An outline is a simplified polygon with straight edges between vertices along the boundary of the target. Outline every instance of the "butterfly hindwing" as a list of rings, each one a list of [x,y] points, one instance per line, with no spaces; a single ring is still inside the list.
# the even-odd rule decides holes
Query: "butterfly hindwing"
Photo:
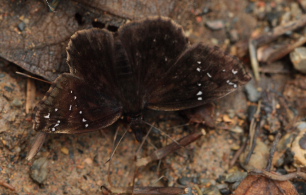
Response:
[[[36,109],[36,112],[34,124],[34,128],[36,131],[40,131],[48,133],[82,133],[97,130],[109,126],[119,119],[122,114],[122,106],[113,99],[115,98],[108,97],[98,91],[91,85],[86,83],[81,79],[66,73],[58,77],[50,88],[46,95]]]
[[[236,90],[240,86],[245,84],[250,80],[250,76],[245,71],[241,62],[236,58],[223,52],[217,47],[213,47],[207,46],[202,43],[199,43],[189,48],[183,53],[181,54],[163,79],[157,83],[157,86],[164,86],[162,87],[156,87],[151,94],[147,104],[149,108],[159,110],[180,110],[199,106],[224,96]]]

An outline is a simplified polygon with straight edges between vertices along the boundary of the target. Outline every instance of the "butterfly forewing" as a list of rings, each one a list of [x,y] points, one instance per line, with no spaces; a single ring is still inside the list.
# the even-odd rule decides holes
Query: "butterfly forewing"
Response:
[[[125,107],[131,107],[126,110],[132,110],[137,106],[143,107],[143,104],[146,100],[146,94],[150,93],[151,88],[156,86],[158,81],[165,77],[165,74],[174,63],[179,55],[188,47],[188,40],[184,34],[181,27],[168,18],[158,17],[153,17],[142,21],[129,23],[121,27],[118,32],[118,37],[126,53],[127,59],[131,67],[132,74],[128,76],[131,82],[126,82],[126,80],[122,80],[122,87],[125,98]],[[129,100],[134,97],[135,98],[140,98],[140,100],[134,102]],[[136,103],[140,101],[140,105]]]
[[[67,47],[67,61],[70,68],[70,71],[72,74],[84,79],[84,81],[93,85],[94,85],[97,90],[103,90],[103,92],[111,94],[118,93],[119,89],[116,78],[117,72],[114,65],[115,53],[113,34],[111,32],[101,29],[93,28],[79,31],[74,34],[71,38]]]
[[[63,74],[57,78],[39,105],[36,109],[37,111],[35,117],[34,128],[36,131],[40,131],[48,133],[82,133],[97,130],[109,126],[119,119],[122,114],[122,107],[113,97],[109,97],[98,91],[93,86],[70,74]]]
[[[220,98],[236,90],[240,86],[244,84],[250,80],[250,76],[245,71],[241,62],[230,55],[226,54],[216,47],[205,46],[202,42],[191,47],[178,57],[177,61],[172,65],[170,69],[162,80],[158,82],[150,96],[148,103],[148,108],[159,110],[178,110],[190,108],[205,104],[218,98]]]

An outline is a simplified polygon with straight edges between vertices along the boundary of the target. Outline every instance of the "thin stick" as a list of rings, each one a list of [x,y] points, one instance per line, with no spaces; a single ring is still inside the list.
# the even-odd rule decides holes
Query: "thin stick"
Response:
[[[252,155],[256,145],[256,140],[259,132],[260,124],[257,123],[257,119],[259,116],[261,105],[261,101],[259,101],[257,108],[257,109],[256,113],[255,113],[250,125],[250,150],[246,158],[244,163],[245,165],[248,164]]]
[[[230,162],[229,166],[232,167],[234,166],[232,165],[234,165],[241,154],[245,149],[247,145],[247,141],[246,140],[244,144],[243,142],[243,144],[235,154],[231,161]]]
[[[46,138],[47,134],[43,132],[39,132],[36,136],[34,142],[31,147],[31,148],[26,158],[29,161],[36,155],[42,146]]]
[[[11,190],[11,191],[15,191],[15,188],[10,184],[9,184],[6,182],[0,180],[0,185],[1,185]]]
[[[111,190],[106,187],[107,186],[102,186],[102,188],[103,188],[109,192],[110,192],[113,194],[135,194],[135,195],[139,194],[144,195],[142,194],[151,195],[171,195],[186,194],[190,192],[192,190],[188,188],[172,187],[134,187],[136,188],[130,187],[124,187],[126,188],[119,187]]]
[[[268,164],[266,168],[266,171],[270,172],[272,167],[274,154],[275,154],[276,148],[281,136],[281,134],[282,133],[278,132],[272,145],[269,156]]]
[[[170,153],[171,153],[181,148],[181,144],[183,146],[185,146],[193,142],[202,136],[204,134],[201,132],[197,132],[190,135],[184,137],[178,141],[179,145],[178,144],[174,142],[166,146],[155,151],[149,156],[139,159],[136,164],[138,167],[147,165],[148,163],[155,160],[159,160],[161,159]]]
[[[40,81],[50,84],[52,84],[52,82],[46,81],[46,80],[35,77],[32,76],[27,74],[16,71],[16,75],[17,74],[24,76],[28,78],[30,78]]]
[[[254,40],[250,39],[252,40],[249,40],[249,50],[251,62],[251,64],[254,74],[256,81],[259,81],[260,80],[259,69],[259,64],[257,58],[257,50],[256,52],[257,47],[254,41]]]
[[[301,178],[305,180],[306,180],[306,173],[302,172],[299,171],[283,175],[278,175],[280,174],[270,172],[265,170],[255,169],[255,168],[252,170],[248,172],[255,174],[259,174],[276,181],[287,181],[291,179],[297,178]]]

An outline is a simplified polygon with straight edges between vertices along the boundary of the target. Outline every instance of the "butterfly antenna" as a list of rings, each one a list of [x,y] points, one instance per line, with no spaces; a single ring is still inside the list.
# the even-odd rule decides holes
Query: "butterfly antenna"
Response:
[[[151,127],[150,125],[150,128],[148,132],[146,134],[142,140],[142,141],[136,152],[136,156],[137,156],[144,143],[147,139],[149,135],[153,128],[153,124]]]
[[[29,152],[26,158],[29,161],[36,155],[42,146],[46,138],[47,134],[43,132],[39,132],[36,136],[35,139],[34,143],[33,143]]]
[[[151,127],[142,140],[142,141],[137,150],[135,154],[135,159],[137,162],[137,157],[140,151],[140,150],[147,139],[149,135],[153,128],[153,126],[151,126]],[[138,167],[136,166],[134,166],[134,170],[132,186],[132,195],[134,194],[134,188],[135,184],[136,174],[138,170]]]
[[[105,164],[109,162],[109,160],[110,162],[113,157],[118,147],[122,140],[125,136],[128,131],[128,128],[121,137],[117,144],[116,145],[113,151],[112,152],[111,156],[110,157],[105,163]],[[114,136],[117,137],[117,135]]]
[[[52,82],[46,81],[46,80],[35,77],[32,76],[21,72],[16,71],[16,75],[17,74],[24,76],[28,78],[30,78],[40,81],[50,84],[52,84]]]
[[[143,120],[143,122],[151,127],[152,127],[158,130],[159,131],[168,138],[175,143],[180,146],[184,148],[186,148],[180,144],[165,132],[158,128],[153,126],[153,125]]]

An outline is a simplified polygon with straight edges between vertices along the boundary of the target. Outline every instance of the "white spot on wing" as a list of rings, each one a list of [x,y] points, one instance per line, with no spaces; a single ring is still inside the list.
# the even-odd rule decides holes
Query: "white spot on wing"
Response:
[[[230,85],[231,85],[235,88],[237,88],[237,84],[234,83],[229,80],[225,81]]]
[[[86,129],[89,125],[87,124],[85,124]]]
[[[44,116],[44,118],[50,118],[50,113],[47,114],[49,115]]]
[[[54,125],[54,128],[60,125],[58,123]]]
[[[79,114],[82,114],[82,111],[79,111]]]
[[[82,120],[82,122],[86,122],[87,121],[84,117]]]
[[[210,78],[212,78],[212,75],[211,77],[210,73],[207,72],[207,76]]]
[[[199,73],[201,70],[201,68],[199,67],[196,69]]]
[[[204,94],[201,92],[203,91],[199,91],[197,94],[197,96]]]
[[[198,100],[201,101],[202,99],[202,97],[198,97]]]
[[[73,93],[72,89],[70,92],[71,93]]]
[[[76,98],[78,97],[74,96],[74,100],[78,99]]]
[[[54,132],[56,130],[53,126],[52,131]]]
[[[70,105],[69,110],[71,110],[72,109],[72,105]]]
[[[232,69],[232,72],[234,75],[238,73],[238,70],[236,70]]]
[[[58,110],[58,108],[55,108],[55,112],[59,111]]]
[[[165,59],[166,63],[168,59],[167,58],[166,56]]]
[[[201,64],[201,61],[197,61],[198,64]]]
[[[199,86],[203,85],[201,83],[197,83],[198,87]]]

